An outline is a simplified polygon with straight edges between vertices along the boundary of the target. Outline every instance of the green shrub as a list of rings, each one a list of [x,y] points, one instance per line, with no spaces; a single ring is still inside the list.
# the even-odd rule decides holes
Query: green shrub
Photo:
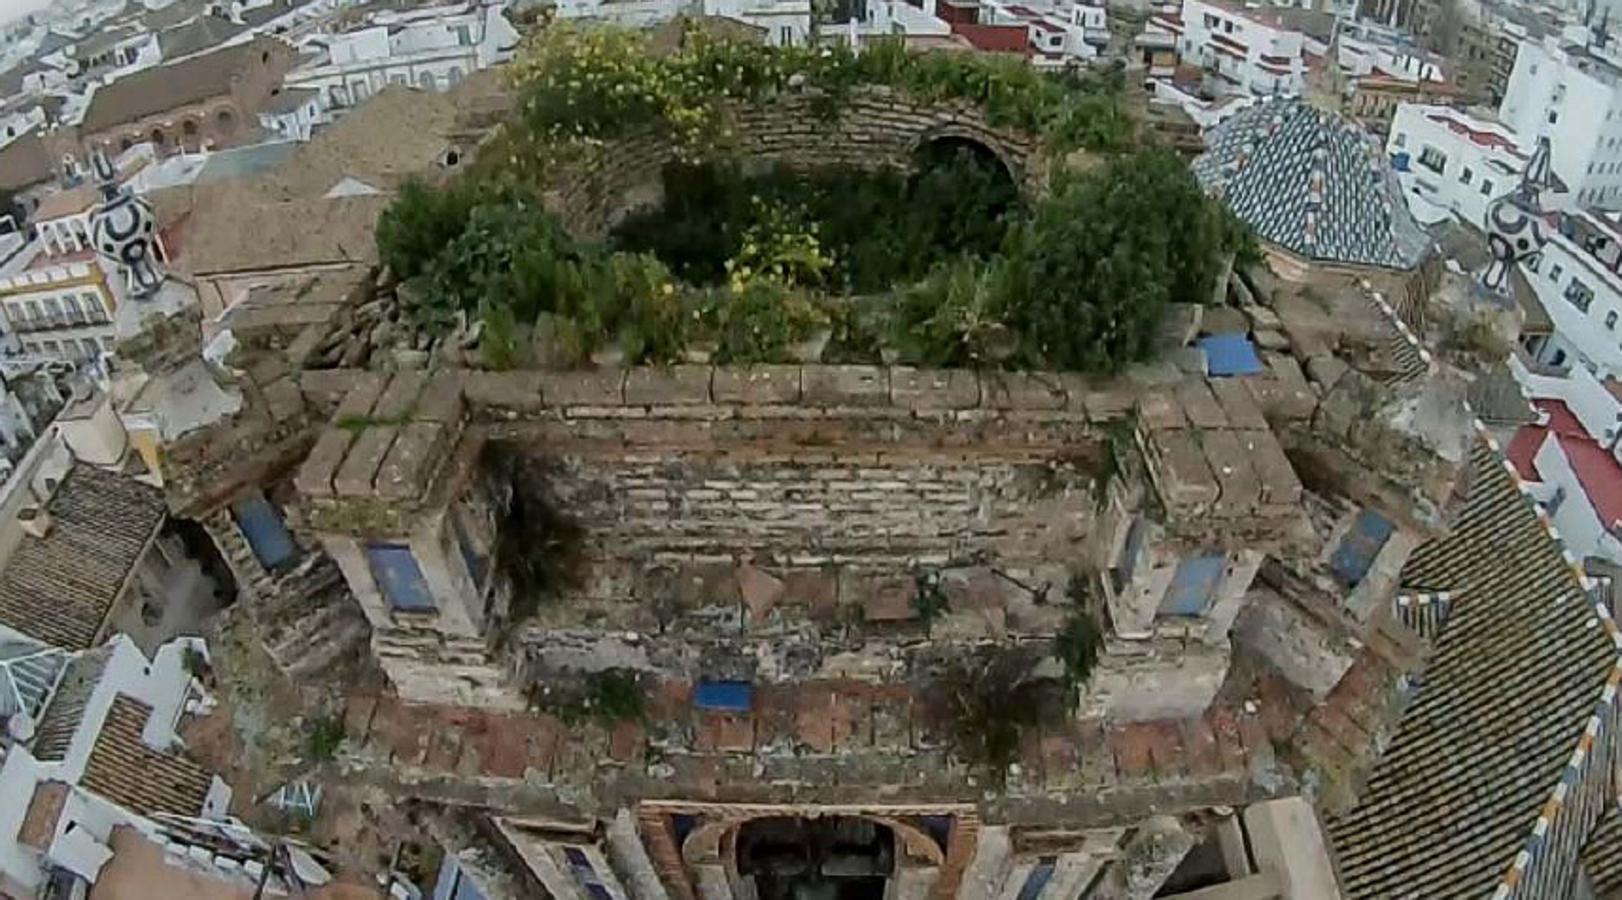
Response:
[[[312,718],[307,722],[306,751],[310,760],[317,763],[332,761],[346,737],[342,718],[336,715],[325,715]]]
[[[1223,253],[1235,249],[1241,237],[1220,205],[1205,196],[1182,159],[1168,151],[1150,150],[1119,157],[1107,165],[1059,183],[1010,244],[1012,264],[1003,286],[1006,321],[1022,335],[1027,360],[1083,371],[1112,372],[1150,356],[1169,303],[1205,303]]]
[[[951,52],[909,52],[899,41],[877,41],[858,54],[845,47],[773,47],[688,31],[678,52],[654,54],[644,34],[624,29],[554,24],[528,46],[513,66],[523,126],[550,141],[601,140],[660,125],[676,135],[687,148],[700,154],[727,145],[733,136],[723,114],[726,102],[759,100],[795,85],[820,92],[819,110],[833,117],[852,90],[863,85],[888,86],[926,102],[965,101],[981,106],[991,124],[1020,128],[1043,137],[1053,149],[1119,150],[1131,141],[1133,126],[1119,103],[1125,80],[1119,68],[1103,73],[1044,74],[1021,59]]]
[[[389,267],[402,280],[410,279],[425,271],[437,258],[444,247],[463,233],[477,200],[477,191],[469,185],[459,185],[444,189],[436,189],[413,177],[405,182],[395,200],[380,216],[376,233],[380,261]]]

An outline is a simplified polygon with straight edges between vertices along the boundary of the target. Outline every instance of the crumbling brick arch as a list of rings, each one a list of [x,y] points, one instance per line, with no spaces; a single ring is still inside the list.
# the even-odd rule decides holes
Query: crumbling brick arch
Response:
[[[831,116],[825,108],[827,98],[811,93],[782,95],[762,103],[736,106],[727,113],[735,138],[724,150],[750,166],[842,166],[866,169],[913,170],[923,151],[938,142],[957,141],[984,149],[1003,164],[1015,184],[1030,196],[1046,188],[1039,159],[1041,143],[1033,136],[1014,129],[993,126],[978,107],[962,102],[935,104],[917,102],[887,87],[870,87],[853,91]],[[599,239],[631,212],[663,201],[661,174],[665,165],[678,157],[678,147],[665,132],[653,129],[606,143],[558,175],[548,194],[548,204],[578,237]]]
[[[1038,193],[1041,186],[1026,181],[1030,170],[1029,149],[1011,144],[1002,134],[986,125],[966,120],[948,122],[919,133],[908,149],[908,155],[913,160],[923,160],[934,149],[956,145],[967,148],[988,159],[994,159],[1000,164],[1012,183],[1028,193]]]

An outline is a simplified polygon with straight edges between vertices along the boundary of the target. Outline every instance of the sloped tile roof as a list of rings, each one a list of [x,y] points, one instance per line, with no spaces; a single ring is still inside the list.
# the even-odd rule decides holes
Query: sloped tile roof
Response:
[[[1206,136],[1207,151],[1195,160],[1193,169],[1202,184],[1222,197],[1235,214],[1250,225],[1261,238],[1312,260],[1408,270],[1420,261],[1430,240],[1411,217],[1384,156],[1356,123],[1293,99],[1274,99],[1243,110],[1211,129]]]
[[[142,816],[160,813],[193,817],[201,812],[212,781],[212,774],[180,754],[155,750],[143,741],[142,734],[152,710],[148,705],[121,694],[113,701],[80,780],[80,787]]]
[[[160,490],[117,474],[80,463],[70,470],[47,507],[53,524],[45,538],[25,536],[0,574],[0,623],[51,646],[72,650],[90,648],[129,574],[167,512]]]
[[[169,64],[152,67],[126,75],[95,91],[81,123],[81,133],[88,136],[118,125],[137,121],[147,116],[176,109],[229,93],[232,80],[250,66],[253,60],[276,42],[270,38],[259,38],[252,41],[224,48]]]
[[[1582,850],[1582,864],[1597,897],[1611,897],[1622,895],[1622,812],[1616,800],[1607,803],[1598,824],[1591,833]]]
[[[64,759],[96,686],[100,681],[111,654],[111,648],[106,646],[81,654],[69,664],[42,715],[35,732],[31,752],[36,759],[44,761],[59,761]]]
[[[1354,807],[1327,820],[1347,899],[1406,897],[1489,897],[1526,845],[1603,695],[1618,654],[1581,582],[1495,450],[1482,443],[1473,448],[1469,495],[1450,535],[1418,547],[1403,572],[1404,591],[1448,591],[1453,607],[1417,691]]]

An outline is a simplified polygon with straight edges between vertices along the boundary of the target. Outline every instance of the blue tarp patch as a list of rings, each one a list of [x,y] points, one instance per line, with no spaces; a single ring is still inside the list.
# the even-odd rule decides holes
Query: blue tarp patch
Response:
[[[1348,588],[1354,587],[1364,580],[1375,558],[1394,532],[1396,526],[1375,510],[1363,510],[1358,514],[1351,527],[1331,556],[1330,563],[1331,573],[1342,586]]]
[[[247,540],[251,550],[262,566],[271,571],[292,560],[298,550],[277,511],[263,497],[250,497],[235,504],[233,512],[236,523]]]
[[[1204,351],[1207,361],[1207,372],[1214,377],[1225,377],[1257,374],[1263,371],[1263,366],[1254,345],[1247,335],[1239,333],[1225,333],[1198,338],[1197,345]]]
[[[1209,607],[1225,570],[1226,561],[1223,555],[1208,555],[1181,560],[1173,577],[1173,581],[1162,600],[1158,610],[1159,615],[1192,617],[1202,615]]]
[[[746,682],[736,681],[703,681],[696,684],[693,696],[693,705],[699,709],[739,712],[748,712],[752,707],[752,685]]]
[[[413,612],[436,611],[436,606],[419,565],[408,546],[401,544],[369,544],[366,549],[369,566],[381,592],[394,609]]]

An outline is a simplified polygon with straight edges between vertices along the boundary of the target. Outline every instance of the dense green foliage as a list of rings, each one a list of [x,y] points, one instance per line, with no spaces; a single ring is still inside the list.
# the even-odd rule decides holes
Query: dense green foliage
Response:
[[[443,334],[459,319],[483,323],[478,352],[483,366],[574,365],[608,354],[632,362],[673,362],[692,354],[722,362],[791,361],[878,362],[883,358],[924,365],[985,365],[1115,371],[1150,354],[1169,303],[1204,303],[1223,254],[1244,250],[1249,238],[1200,188],[1181,159],[1165,151],[1126,152],[1078,173],[1061,172],[1034,205],[1019,194],[1002,163],[981,146],[964,141],[926,145],[910,174],[839,169],[747,171],[723,153],[700,154],[665,171],[665,205],[622,222],[607,244],[579,242],[541,205],[534,165],[550,166],[557,148],[578,148],[640,126],[668,126],[689,145],[721,150],[728,144],[724,99],[763,98],[772,91],[810,86],[835,106],[855,86],[879,83],[925,100],[971,100],[994,121],[1045,134],[1050,147],[1120,147],[1129,131],[1104,76],[1048,75],[1027,65],[966,54],[913,54],[885,44],[859,55],[737,45],[695,34],[675,54],[652,54],[635,33],[550,28],[518,65],[519,117],[472,171],[444,188],[409,183],[378,224],[379,257],[406,281],[404,308],[416,327]]]
[[[981,107],[992,125],[1016,127],[1041,136],[1055,149],[1119,150],[1130,143],[1132,127],[1119,102],[1124,80],[1121,72],[1046,74],[1019,58],[971,53],[912,53],[899,42],[875,42],[858,54],[842,47],[776,47],[714,38],[697,29],[688,33],[678,53],[653,53],[644,33],[612,28],[578,29],[554,24],[515,65],[522,121],[536,134],[552,140],[606,139],[658,124],[669,128],[690,148],[701,153],[726,144],[732,136],[722,111],[727,101],[754,101],[792,88],[816,91],[828,116],[837,115],[843,100],[858,86],[890,86],[922,102],[966,101]]]
[[[694,284],[721,284],[728,279],[727,263],[739,257],[764,234],[811,233],[829,265],[813,279],[797,277],[792,281],[842,292],[871,294],[923,278],[934,266],[962,254],[988,258],[998,250],[1021,203],[1018,192],[1000,163],[952,146],[936,159],[925,160],[916,178],[891,171],[868,172],[838,168],[807,170],[778,169],[759,175],[745,175],[734,166],[678,164],[666,169],[664,206],[629,219],[615,230],[615,243],[628,250],[650,252],[664,261],[679,278]]]
[[[1084,371],[1114,370],[1150,354],[1168,303],[1207,301],[1223,252],[1243,250],[1244,231],[1218,204],[1207,199],[1182,159],[1165,151],[1136,153],[1059,185],[1013,242],[1003,282],[1005,322],[1023,336],[1026,357]]]

